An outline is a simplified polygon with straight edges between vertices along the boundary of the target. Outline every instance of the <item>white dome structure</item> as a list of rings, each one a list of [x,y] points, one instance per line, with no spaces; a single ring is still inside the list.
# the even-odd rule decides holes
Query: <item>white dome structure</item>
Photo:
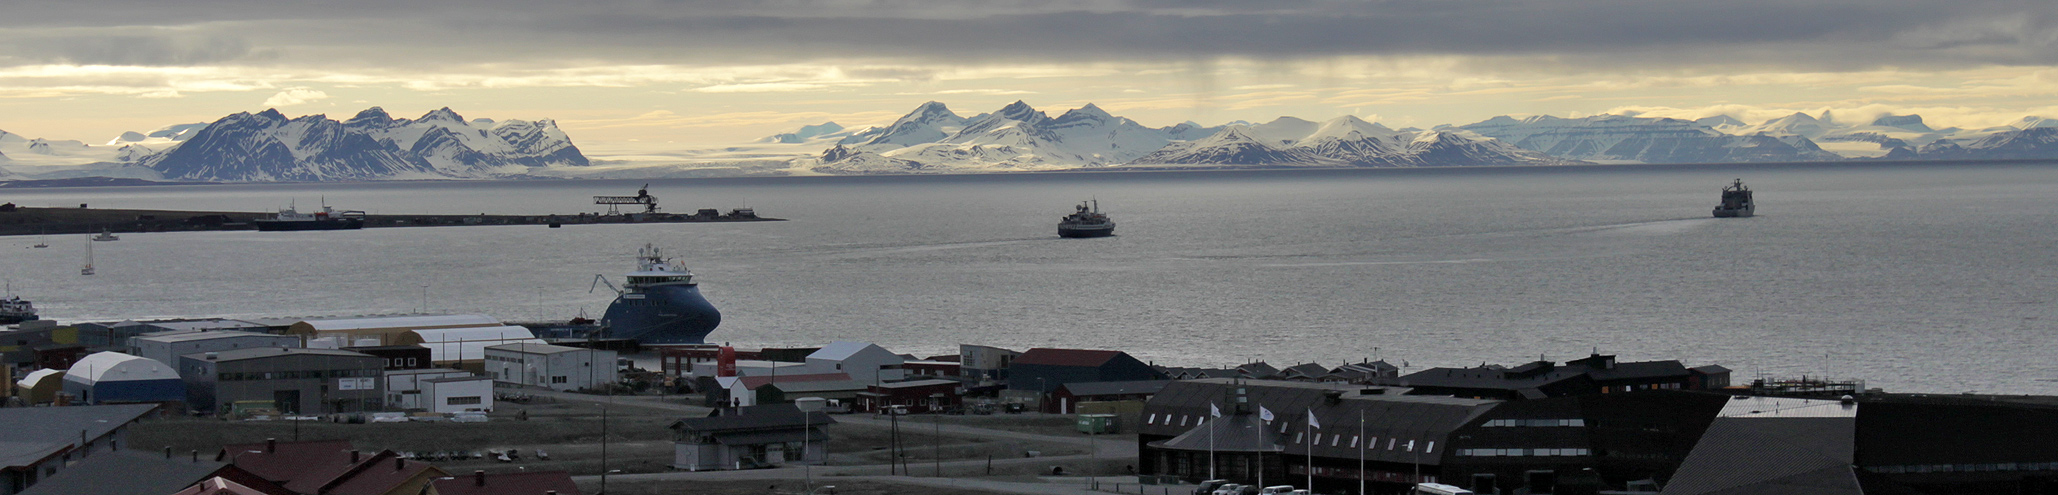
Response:
[[[164,363],[151,359],[115,352],[99,352],[87,356],[76,362],[64,376],[64,391],[77,397],[80,403],[95,404],[184,401],[185,397],[184,383],[174,369]]]

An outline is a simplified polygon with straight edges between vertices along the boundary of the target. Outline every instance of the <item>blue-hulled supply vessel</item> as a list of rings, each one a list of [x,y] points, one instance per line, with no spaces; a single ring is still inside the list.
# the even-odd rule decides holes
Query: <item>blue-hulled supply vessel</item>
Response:
[[[601,319],[606,338],[633,340],[642,345],[705,344],[705,338],[720,324],[721,314],[702,296],[692,273],[684,266],[666,258],[659,248],[647,244],[640,252],[636,271],[628,273],[624,284],[618,288],[608,283],[618,294]],[[599,276],[600,281],[605,282],[605,276]]]

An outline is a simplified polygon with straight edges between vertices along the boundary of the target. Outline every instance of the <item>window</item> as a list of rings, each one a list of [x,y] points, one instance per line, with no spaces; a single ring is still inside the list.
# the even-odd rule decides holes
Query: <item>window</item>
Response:
[[[446,398],[446,405],[474,405],[482,403],[482,397],[478,396],[467,396],[463,397],[450,397]]]
[[[1157,414],[1155,413],[1150,414],[1145,423],[1146,425],[1155,424]]]
[[[1342,434],[1332,435],[1331,447],[1336,447],[1340,445],[1341,438]]]
[[[568,378],[565,376],[554,376],[550,378],[552,383],[568,383]]]
[[[1350,445],[1351,448],[1358,448],[1361,438],[1357,436],[1353,436],[1353,440]]]

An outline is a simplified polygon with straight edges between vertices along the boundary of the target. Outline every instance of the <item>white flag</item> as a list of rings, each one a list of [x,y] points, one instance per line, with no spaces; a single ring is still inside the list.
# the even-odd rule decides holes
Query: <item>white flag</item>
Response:
[[[1218,418],[1222,416],[1221,410],[1214,404],[1212,403],[1210,404],[1211,414],[1212,417],[1218,417]]]
[[[1320,425],[1311,409],[1307,412],[1308,418],[1308,423],[1311,428],[1319,429]]]
[[[1275,418],[1272,412],[1268,409],[1261,405],[1259,409],[1261,419],[1268,422],[1274,420]]]

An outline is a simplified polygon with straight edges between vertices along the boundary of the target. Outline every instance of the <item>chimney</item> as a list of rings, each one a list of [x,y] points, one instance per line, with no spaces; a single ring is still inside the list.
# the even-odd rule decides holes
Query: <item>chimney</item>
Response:
[[[266,453],[276,453],[277,442],[276,438],[266,438]]]
[[[405,470],[406,459],[399,457],[395,457],[394,461],[395,471]]]
[[[192,457],[193,462],[197,463],[199,459],[198,456],[198,451],[199,450],[195,449],[191,451]]]
[[[350,453],[351,454],[350,461],[353,465],[361,461],[360,456],[360,450],[351,450]]]
[[[164,450],[164,455],[167,460],[172,459],[172,451],[171,447],[167,446]]]
[[[485,471],[481,470],[474,470],[475,486],[483,487],[486,483],[486,478]]]

